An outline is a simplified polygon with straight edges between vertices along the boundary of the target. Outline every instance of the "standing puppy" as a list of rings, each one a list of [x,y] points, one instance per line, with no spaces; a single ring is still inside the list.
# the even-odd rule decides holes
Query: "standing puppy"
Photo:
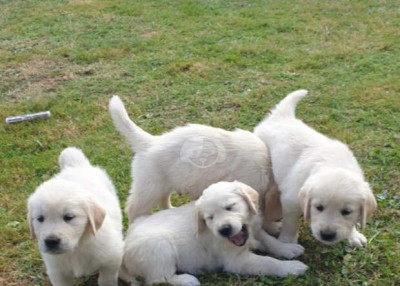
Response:
[[[285,242],[297,242],[300,215],[303,211],[305,218],[310,219],[313,236],[325,244],[333,244],[345,239],[349,240],[350,245],[360,247],[366,243],[366,238],[355,229],[358,220],[364,228],[368,218],[376,208],[377,204],[369,185],[365,180],[362,171],[352,153],[347,146],[339,141],[327,137],[317,132],[299,120],[295,118],[295,109],[298,101],[308,93],[304,90],[299,90],[290,94],[278,104],[272,112],[255,128],[254,133],[264,141],[270,150],[274,176],[280,190],[283,216],[281,233],[279,239]]]
[[[43,258],[52,286],[64,286],[73,285],[73,277],[90,275],[99,272],[98,285],[105,286],[118,285],[118,272],[122,259],[123,251],[122,216],[118,199],[112,183],[105,171],[98,167],[93,167],[80,149],[71,147],[64,150],[59,157],[61,172],[48,181],[40,185],[28,200],[28,221],[32,237],[38,239],[39,249]]]
[[[255,239],[255,234],[261,227],[261,221],[253,221],[257,212],[258,198],[258,193],[244,183],[236,182],[220,182],[209,186],[198,200],[177,208],[164,210],[149,216],[138,218],[130,227],[126,236],[123,263],[121,270],[121,276],[125,280],[135,283],[135,277],[140,276],[144,278],[146,284],[167,283],[174,285],[193,286],[201,284],[194,275],[204,273],[215,272],[220,270],[241,274],[286,276],[290,274],[295,275],[303,275],[308,267],[300,261],[281,261],[271,257],[256,255],[250,251]],[[267,244],[278,249],[268,249],[273,252],[287,248],[292,253],[286,252],[286,256],[293,256],[301,254],[303,250],[301,246],[293,244],[286,244],[278,241],[272,237],[268,237]],[[264,236],[268,236],[265,231],[261,231]],[[261,241],[259,246],[263,245],[265,241]]]
[[[240,130],[232,132],[217,128],[195,124],[179,127],[169,132],[159,136],[153,136],[143,130],[130,120],[123,104],[118,96],[114,96],[110,101],[109,107],[112,118],[118,131],[122,133],[131,145],[135,154],[132,164],[132,171],[133,183],[127,200],[126,209],[130,222],[140,215],[149,214],[153,207],[158,206],[164,209],[171,207],[169,198],[171,192],[176,191],[195,199],[199,197],[204,189],[215,182],[239,180],[255,189],[260,194],[262,204],[268,187],[270,172],[268,150],[263,142],[251,132]]]

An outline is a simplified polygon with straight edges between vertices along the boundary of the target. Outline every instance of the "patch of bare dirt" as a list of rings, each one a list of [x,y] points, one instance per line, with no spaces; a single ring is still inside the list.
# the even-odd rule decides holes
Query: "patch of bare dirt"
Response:
[[[49,92],[53,90],[55,86],[61,83],[72,80],[76,77],[73,72],[65,71],[63,69],[63,64],[54,61],[41,59],[33,59],[8,69],[4,72],[0,81],[6,88],[6,94],[9,99],[17,100],[31,98],[31,97],[44,92]]]

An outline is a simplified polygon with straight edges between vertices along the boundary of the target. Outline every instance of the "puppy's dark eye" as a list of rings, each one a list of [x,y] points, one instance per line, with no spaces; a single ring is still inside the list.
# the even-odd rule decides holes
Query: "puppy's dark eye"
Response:
[[[346,216],[352,213],[352,211],[347,209],[343,209],[342,211],[341,209],[341,214],[344,216]]]
[[[40,222],[43,222],[44,221],[44,217],[42,216],[40,216],[36,219]]]
[[[233,210],[233,206],[236,204],[230,204],[230,205],[225,207],[226,210],[229,211]]]
[[[213,215],[211,215],[206,218],[209,220],[213,220]]]
[[[71,221],[74,217],[73,215],[64,215],[63,218],[64,221],[67,222]]]
[[[324,209],[325,208],[321,205],[317,205],[316,208],[318,211],[322,212]]]

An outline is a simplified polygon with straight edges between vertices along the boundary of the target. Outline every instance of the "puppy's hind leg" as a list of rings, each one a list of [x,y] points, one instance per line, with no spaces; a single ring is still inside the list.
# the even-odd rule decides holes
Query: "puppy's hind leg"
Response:
[[[285,277],[289,275],[303,275],[309,267],[303,263],[299,261],[293,260],[287,261],[283,261],[270,257],[257,255],[253,253],[249,252],[243,252],[240,256],[236,256],[234,259],[230,258],[225,266],[225,270],[233,273],[249,275],[275,275],[281,277]]]
[[[200,283],[196,277],[192,275],[186,274],[177,274],[177,263],[176,250],[174,245],[170,241],[163,239],[157,242],[157,246],[151,250],[151,256],[147,256],[146,261],[141,264],[147,265],[146,270],[147,273],[145,275],[146,285],[150,285],[164,283],[168,283],[172,285],[189,286],[199,286]]]
[[[126,266],[122,263],[119,270],[118,275],[119,278],[128,283],[130,283],[130,285],[135,285],[140,283],[137,283],[136,278],[130,275],[125,267]]]
[[[160,184],[151,183],[146,185],[138,181],[134,181],[132,185],[131,191],[127,199],[125,210],[128,216],[129,222],[132,223],[134,219],[140,216],[150,214],[153,208],[160,204],[165,196],[165,191],[162,185]],[[169,198],[169,196],[166,197]]]

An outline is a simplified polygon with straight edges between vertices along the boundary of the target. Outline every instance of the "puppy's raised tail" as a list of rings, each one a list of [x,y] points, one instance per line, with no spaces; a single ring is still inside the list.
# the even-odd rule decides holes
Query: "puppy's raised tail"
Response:
[[[59,164],[61,169],[63,169],[69,167],[71,167],[90,166],[90,162],[89,161],[84,154],[81,149],[74,147],[68,147],[62,151],[59,157]]]
[[[110,101],[109,106],[109,110],[115,126],[118,131],[123,135],[131,146],[134,152],[142,151],[148,148],[153,138],[153,136],[145,131],[139,127],[130,119],[126,110],[121,100],[118,96],[113,96]]]
[[[301,99],[307,95],[308,91],[306,90],[298,90],[289,94],[282,100],[281,100],[271,112],[269,118],[278,117],[295,117],[295,110],[298,103]]]

